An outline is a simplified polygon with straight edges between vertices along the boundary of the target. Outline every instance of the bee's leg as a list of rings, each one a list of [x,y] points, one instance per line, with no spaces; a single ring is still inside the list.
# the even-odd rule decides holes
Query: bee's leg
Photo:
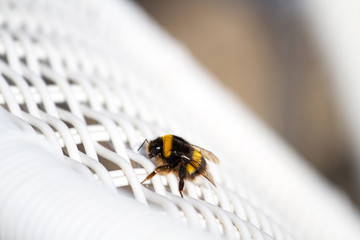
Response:
[[[151,179],[152,178],[157,174],[155,173],[157,172],[153,171],[140,183],[142,184],[146,181]]]
[[[149,174],[141,183],[141,184],[148,180],[152,179],[156,174],[164,175],[170,172],[171,166],[167,165],[164,165],[156,167],[154,171]]]
[[[186,176],[186,168],[184,164],[182,164],[180,165],[179,174],[179,179],[180,177],[179,183],[179,187],[178,185],[179,192],[182,198],[183,198],[183,192],[182,194],[184,187],[184,180]]]

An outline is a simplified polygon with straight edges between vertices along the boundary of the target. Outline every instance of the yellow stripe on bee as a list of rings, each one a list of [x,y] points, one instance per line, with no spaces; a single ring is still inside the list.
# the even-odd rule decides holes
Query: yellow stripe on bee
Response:
[[[187,164],[186,168],[188,173],[190,174],[194,173],[201,163],[202,159],[202,154],[196,150],[193,151],[192,159],[192,161],[193,159],[192,164]]]
[[[164,157],[169,157],[171,154],[172,145],[173,137],[172,135],[166,135],[162,137],[163,143],[163,153]]]
[[[196,169],[191,165],[189,164],[187,164],[186,169],[189,174],[193,174],[191,173],[195,172]]]

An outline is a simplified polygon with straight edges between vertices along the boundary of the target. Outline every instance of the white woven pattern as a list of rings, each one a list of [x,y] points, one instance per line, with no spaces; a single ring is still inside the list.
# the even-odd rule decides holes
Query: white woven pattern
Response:
[[[111,191],[103,187],[95,180],[86,167],[72,160],[65,162],[62,154],[57,154],[56,149],[29,128],[27,124],[16,119],[4,110],[0,107],[0,151],[1,155],[0,162],[0,239],[22,240],[26,239],[49,240],[75,240],[150,239],[166,240],[171,239],[213,239],[209,233],[189,228],[174,219],[165,218],[164,214],[153,210],[127,196],[120,190],[122,194]],[[25,128],[25,132],[16,126],[14,122]]]
[[[28,131],[34,130],[55,146],[59,155],[64,154],[69,161],[76,161],[87,167],[85,174],[99,181],[111,191],[121,188],[143,204],[162,210],[172,217],[185,220],[188,225],[206,230],[215,236],[243,239],[340,239],[353,239],[359,233],[357,216],[352,213],[347,202],[336,194],[325,184],[274,136],[265,129],[189,58],[178,45],[170,40],[133,6],[129,2],[105,1],[77,1],[1,2],[0,60],[0,104],[15,116],[23,120],[16,123]],[[166,133],[177,134],[196,144],[210,149],[220,156],[221,166],[210,166],[218,187],[213,188],[205,182],[198,184],[186,183],[185,200],[179,197],[177,179],[171,175],[164,177],[155,176],[149,185],[141,186],[140,181],[154,168],[154,164],[136,150],[145,138],[151,139]],[[336,216],[343,221],[329,221]]]

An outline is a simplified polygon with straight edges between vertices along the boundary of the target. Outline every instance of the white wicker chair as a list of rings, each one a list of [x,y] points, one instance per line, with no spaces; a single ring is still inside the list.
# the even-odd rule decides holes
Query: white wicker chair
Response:
[[[0,1],[0,102],[1,106],[0,117],[0,240],[31,239],[209,239],[213,238],[246,239],[358,239],[360,235],[359,217],[346,197],[326,182],[283,142],[258,120],[236,99],[194,61],[181,46],[163,32],[133,3],[126,1],[84,1],[9,1]],[[136,150],[145,138],[151,139],[166,133],[177,134],[216,153],[222,162],[219,166],[210,166],[218,187],[214,188],[204,181],[197,184],[187,182],[184,200],[179,196],[176,178],[172,175],[164,177],[155,176],[149,184],[143,186],[139,183],[154,167],[153,163]]]

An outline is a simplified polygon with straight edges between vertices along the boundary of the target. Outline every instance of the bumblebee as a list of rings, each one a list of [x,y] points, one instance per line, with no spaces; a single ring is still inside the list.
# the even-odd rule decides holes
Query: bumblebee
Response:
[[[193,181],[197,176],[203,176],[212,184],[216,187],[212,176],[207,169],[207,164],[206,159],[219,165],[219,160],[214,154],[207,150],[191,144],[182,138],[174,135],[169,134],[155,139],[149,142],[145,140],[139,149],[142,147],[145,142],[148,142],[147,149],[148,159],[155,158],[156,162],[159,166],[144,179],[141,184],[148,180],[152,179],[156,174],[163,175],[174,173],[179,179],[178,189],[181,196],[183,198],[184,181],[187,180]]]

